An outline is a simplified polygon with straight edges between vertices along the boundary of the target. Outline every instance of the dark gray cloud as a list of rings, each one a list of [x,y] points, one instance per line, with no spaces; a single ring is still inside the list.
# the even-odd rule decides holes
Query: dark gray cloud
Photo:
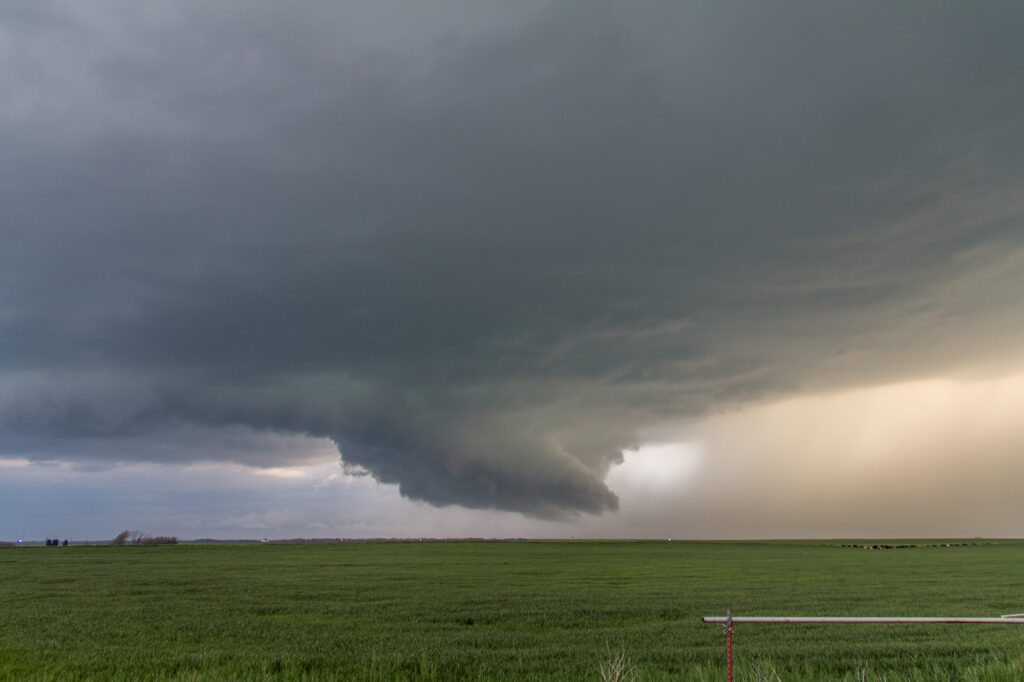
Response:
[[[286,450],[247,454],[214,444],[222,428],[331,438],[347,461],[431,504],[510,509],[545,517],[617,507],[602,477],[643,427],[780,393],[914,375],[1011,357],[1024,337],[1019,309],[1024,125],[1020,9],[1008,6],[793,3],[762,7],[671,3],[536,5],[485,9],[456,3],[416,8],[370,4],[176,3],[132,7],[41,3],[3,11],[0,33],[0,241],[0,447],[8,454],[126,459],[230,458],[262,464],[289,460]],[[191,444],[188,448],[154,448],[162,439]]]

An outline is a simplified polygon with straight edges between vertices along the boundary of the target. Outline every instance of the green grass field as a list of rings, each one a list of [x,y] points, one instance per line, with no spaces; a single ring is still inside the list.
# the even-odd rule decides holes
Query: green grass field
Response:
[[[139,547],[24,547],[0,549],[0,680],[396,679],[601,680],[598,665],[624,652],[634,680],[725,680],[724,637],[717,626],[700,623],[701,615],[802,615],[994,616],[1024,611],[1024,543],[1010,541],[966,547],[867,551],[820,543],[498,542],[206,545]],[[736,680],[825,680],[879,680],[1024,680],[1024,625],[740,625],[735,635]]]

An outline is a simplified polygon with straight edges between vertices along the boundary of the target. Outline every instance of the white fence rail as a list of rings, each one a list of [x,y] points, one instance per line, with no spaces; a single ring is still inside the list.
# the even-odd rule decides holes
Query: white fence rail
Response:
[[[703,617],[703,622],[719,624],[758,623],[909,623],[966,623],[989,624],[1024,624],[1024,614],[1016,614],[1011,616],[993,617],[835,617],[808,617],[796,616],[774,617],[758,617],[732,616],[730,621],[729,616],[721,617]]]

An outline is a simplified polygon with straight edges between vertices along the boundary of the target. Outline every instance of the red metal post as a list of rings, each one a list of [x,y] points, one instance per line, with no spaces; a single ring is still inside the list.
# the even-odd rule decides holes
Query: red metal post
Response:
[[[732,682],[733,678],[732,673],[732,639],[733,631],[731,610],[728,610],[726,624],[725,628],[727,640],[727,682]]]

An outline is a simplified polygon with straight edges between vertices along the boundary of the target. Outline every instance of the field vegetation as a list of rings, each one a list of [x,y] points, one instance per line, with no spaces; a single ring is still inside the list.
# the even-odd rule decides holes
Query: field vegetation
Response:
[[[720,627],[701,623],[701,615],[806,615],[994,616],[1024,611],[1024,542],[909,548],[869,550],[832,543],[456,542],[18,547],[0,549],[0,680],[251,680],[274,679],[313,680],[600,680],[619,671],[620,680],[725,680],[725,642]],[[1024,625],[738,625],[734,642],[736,680],[1018,680],[1024,678]]]

